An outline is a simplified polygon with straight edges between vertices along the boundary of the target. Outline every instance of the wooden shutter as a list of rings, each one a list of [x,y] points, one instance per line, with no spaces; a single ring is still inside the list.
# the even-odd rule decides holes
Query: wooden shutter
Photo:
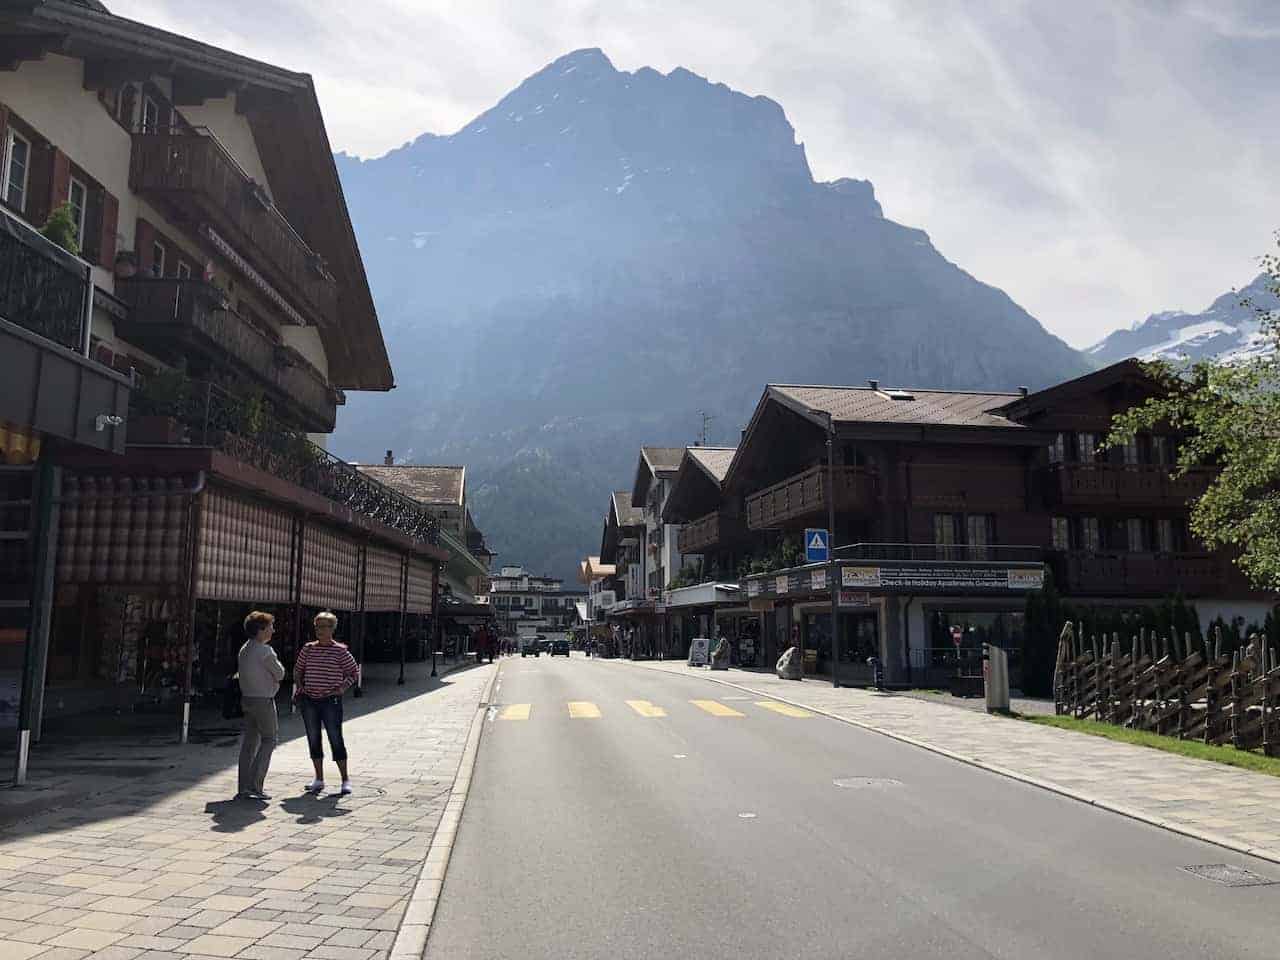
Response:
[[[98,250],[99,255],[98,262],[100,266],[109,270],[113,270],[117,247],[117,239],[119,204],[118,199],[106,190],[100,190],[102,201],[101,211],[100,238]]]
[[[102,225],[104,218],[104,209],[105,191],[99,188],[92,188],[86,183],[86,190],[83,234],[80,254],[87,262],[98,263],[101,253]]]
[[[56,147],[52,147],[51,172],[48,207],[50,213],[69,199],[69,193],[71,174],[70,158]]]
[[[139,217],[136,224],[134,248],[138,263],[138,276],[148,278],[151,274],[153,255],[153,246],[155,239],[155,229],[148,221]]]
[[[32,142],[30,151],[31,161],[29,172],[25,213],[29,221],[36,226],[42,226],[46,221],[51,210],[49,203],[55,150],[49,143],[43,142]]]

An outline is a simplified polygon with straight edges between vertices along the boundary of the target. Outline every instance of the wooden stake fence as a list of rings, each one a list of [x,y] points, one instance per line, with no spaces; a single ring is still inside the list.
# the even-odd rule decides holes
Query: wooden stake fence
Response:
[[[1164,638],[1143,630],[1126,642],[1117,634],[1087,637],[1075,624],[1067,622],[1060,636],[1054,673],[1055,713],[1098,721],[1216,745],[1231,745],[1244,750],[1260,750],[1269,756],[1280,756],[1280,661],[1257,634],[1251,635],[1246,648],[1224,656],[1220,631],[1198,649],[1189,634]]]

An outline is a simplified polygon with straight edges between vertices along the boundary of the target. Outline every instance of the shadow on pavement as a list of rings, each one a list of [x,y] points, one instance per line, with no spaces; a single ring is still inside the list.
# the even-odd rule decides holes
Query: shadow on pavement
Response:
[[[296,816],[298,824],[314,824],[323,820],[346,816],[352,811],[348,808],[340,806],[339,802],[342,798],[336,794],[317,796],[310,794],[287,798],[280,805],[285,812]]]
[[[268,804],[264,801],[245,799],[233,799],[230,800],[210,802],[205,805],[205,812],[211,815],[214,825],[211,829],[216,832],[227,833],[235,833],[266,819],[265,810]]]
[[[170,796],[236,766],[241,723],[211,712],[193,717],[190,743],[179,745],[176,715],[163,727],[140,725],[132,717],[118,718],[101,715],[64,719],[47,732],[43,741],[32,749],[27,786],[12,786],[13,743],[5,743],[0,758],[0,843],[19,837],[141,812]],[[368,664],[386,670],[367,670],[364,696],[345,698],[345,720],[350,721],[448,688],[476,664],[464,663],[437,679],[429,677],[430,662],[407,664],[405,685],[397,685],[398,664]],[[208,802],[205,809],[214,819],[214,831],[235,832],[263,817],[254,813],[253,801],[232,801],[233,786],[225,801]],[[300,715],[292,713],[283,692],[278,704],[280,729],[277,747],[306,736]],[[287,812],[315,817],[339,816],[346,812],[331,805],[328,813],[302,806],[303,798],[285,800]],[[325,804],[326,798],[306,798],[306,804]]]

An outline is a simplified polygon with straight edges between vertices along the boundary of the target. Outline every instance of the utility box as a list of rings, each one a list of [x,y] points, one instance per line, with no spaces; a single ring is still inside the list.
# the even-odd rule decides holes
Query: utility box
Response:
[[[983,669],[986,710],[990,713],[1008,713],[1010,709],[1009,675],[1007,651],[992,644],[984,644],[983,659]]]

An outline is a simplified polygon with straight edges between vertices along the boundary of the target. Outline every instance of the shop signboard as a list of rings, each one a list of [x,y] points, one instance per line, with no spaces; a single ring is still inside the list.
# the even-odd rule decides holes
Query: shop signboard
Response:
[[[702,666],[707,664],[709,659],[709,651],[710,639],[705,637],[700,637],[692,639],[688,657],[688,666]]]
[[[822,591],[827,589],[827,572],[824,568],[823,570],[814,570],[810,572],[810,589],[813,591]]]
[[[747,595],[749,598],[758,596],[760,594],[762,586],[762,582],[758,580],[749,580],[747,584]]]
[[[775,578],[775,592],[780,595],[788,593],[789,581],[789,576],[785,575],[780,575]]]
[[[856,566],[846,566],[841,568],[841,587],[877,587],[881,585],[881,567]]]
[[[1043,588],[1044,578],[1043,567],[1033,568],[1008,569],[1008,588],[1012,590],[1037,590]]]
[[[839,606],[843,608],[868,609],[872,607],[872,602],[870,593],[865,591],[857,591],[842,589],[839,592]]]

